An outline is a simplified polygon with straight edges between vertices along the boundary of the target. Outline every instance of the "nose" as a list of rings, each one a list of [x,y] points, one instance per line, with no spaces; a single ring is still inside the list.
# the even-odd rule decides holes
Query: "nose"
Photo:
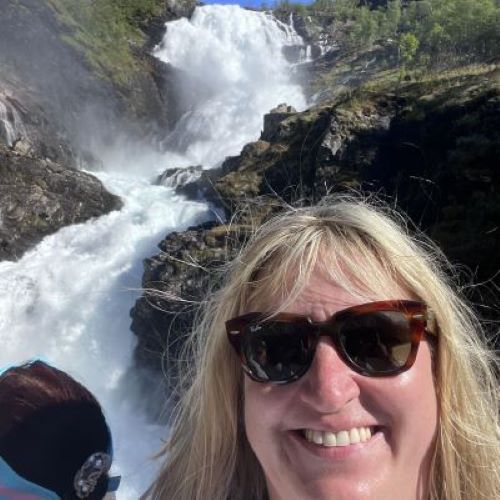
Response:
[[[340,411],[353,400],[359,397],[360,389],[355,379],[356,375],[344,362],[339,356],[330,339],[321,337],[318,343],[312,364],[308,371],[299,382],[301,383],[299,398],[319,413],[336,413]]]

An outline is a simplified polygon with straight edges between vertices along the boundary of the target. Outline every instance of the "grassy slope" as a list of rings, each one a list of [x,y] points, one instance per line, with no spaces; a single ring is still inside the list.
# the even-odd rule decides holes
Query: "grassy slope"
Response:
[[[129,82],[131,76],[142,69],[140,59],[133,56],[133,47],[143,46],[146,37],[139,27],[145,22],[152,17],[160,15],[165,7],[165,0],[101,0],[97,2],[90,2],[86,0],[46,0],[56,13],[59,20],[67,29],[66,33],[62,35],[63,40],[81,53],[101,77],[111,80],[115,85],[126,86]]]

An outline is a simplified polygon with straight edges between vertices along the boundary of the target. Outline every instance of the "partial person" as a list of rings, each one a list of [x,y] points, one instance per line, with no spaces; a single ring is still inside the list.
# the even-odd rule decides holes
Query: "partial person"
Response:
[[[164,466],[145,497],[166,500],[493,500],[500,498],[500,452],[495,359],[478,319],[458,290],[458,278],[438,248],[422,236],[410,235],[407,221],[382,203],[357,197],[337,197],[310,208],[291,209],[262,225],[227,271],[224,287],[211,296],[204,317],[191,336],[192,370],[185,373],[186,386],[172,425],[170,437],[163,451]]]
[[[19,366],[13,366],[0,373],[0,500],[97,500],[113,498],[119,483],[119,478],[109,478],[109,471],[113,458],[111,434],[98,401],[86,388],[67,374],[40,360],[36,360]]]

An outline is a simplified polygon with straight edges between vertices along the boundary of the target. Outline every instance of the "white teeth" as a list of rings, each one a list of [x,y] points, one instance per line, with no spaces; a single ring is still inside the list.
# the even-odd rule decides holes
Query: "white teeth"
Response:
[[[323,433],[320,431],[312,431],[312,440],[315,444],[319,444],[319,445],[323,444]]]
[[[364,427],[360,427],[362,428],[359,428],[360,440],[362,442],[366,441],[367,440],[366,435],[366,429]]]
[[[360,436],[359,432],[357,428],[352,428],[349,433],[350,443],[352,444],[356,444],[360,442]]]
[[[332,432],[324,432],[323,441],[323,445],[328,447],[332,447],[337,445],[337,443],[336,434]]]
[[[341,447],[368,441],[371,437],[373,431],[368,427],[361,427],[340,431],[336,433],[333,432],[321,431],[306,429],[303,432],[305,439],[309,442],[326,447]]]
[[[345,431],[341,431],[336,434],[337,440],[337,446],[347,446],[350,444],[349,433],[350,432]]]

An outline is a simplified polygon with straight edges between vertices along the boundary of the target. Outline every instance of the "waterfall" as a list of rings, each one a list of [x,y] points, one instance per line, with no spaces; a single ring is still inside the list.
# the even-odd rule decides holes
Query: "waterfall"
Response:
[[[196,9],[191,20],[182,19],[168,24],[166,36],[154,53],[178,69],[185,87],[195,92],[192,100],[186,95],[181,96],[189,105],[173,132],[165,138],[166,153],[159,155],[149,151],[125,159],[123,151],[109,151],[103,157],[105,170],[96,174],[108,189],[123,198],[123,209],[83,224],[69,226],[46,238],[17,262],[0,262],[0,367],[40,356],[67,371],[94,392],[104,407],[114,438],[115,459],[114,472],[122,474],[122,485],[116,497],[120,500],[137,500],[154,476],[157,464],[150,459],[160,449],[167,430],[148,421],[134,388],[133,351],[135,340],[130,330],[129,311],[140,294],[142,259],[157,252],[156,244],[168,233],[204,221],[213,216],[205,203],[193,202],[176,195],[171,187],[152,185],[151,178],[168,167],[200,164],[209,167],[220,163],[226,155],[237,154],[245,143],[258,139],[262,125],[262,115],[282,101],[301,109],[306,103],[298,84],[293,83],[292,66],[283,58],[281,48],[290,42],[290,37],[269,15],[244,10],[234,6],[207,6]]]
[[[190,165],[214,166],[226,156],[238,154],[247,142],[258,139],[262,128],[262,116],[281,103],[293,104],[296,109],[303,109],[306,103],[301,88],[291,77],[292,66],[283,55],[283,47],[296,45],[302,41],[292,28],[274,19],[270,13],[247,11],[235,6],[215,5],[197,8],[190,20],[183,18],[168,24],[165,37],[154,53],[159,59],[172,65],[182,77],[179,85],[180,93],[179,98],[187,109],[172,132],[165,140],[166,147],[181,152]]]
[[[18,139],[26,136],[26,130],[19,114],[15,107],[11,104],[6,96],[0,93],[0,140],[3,139],[9,148]]]

